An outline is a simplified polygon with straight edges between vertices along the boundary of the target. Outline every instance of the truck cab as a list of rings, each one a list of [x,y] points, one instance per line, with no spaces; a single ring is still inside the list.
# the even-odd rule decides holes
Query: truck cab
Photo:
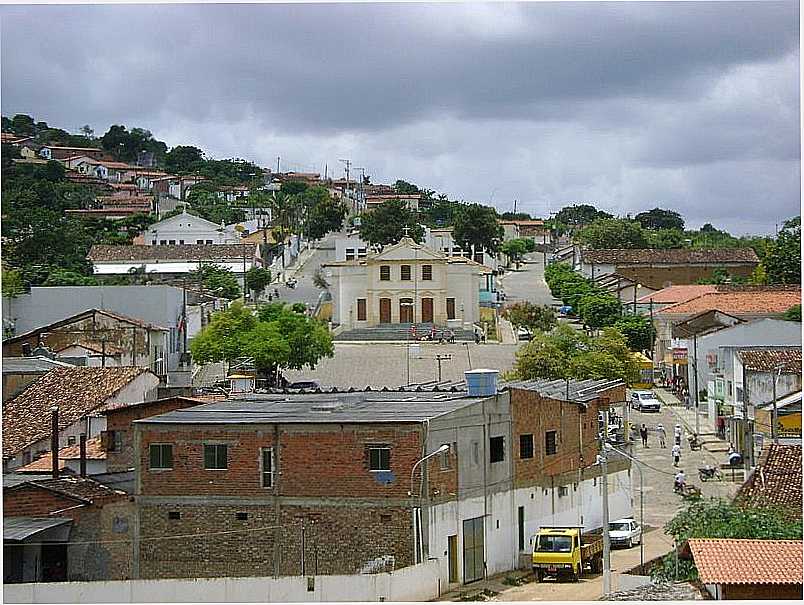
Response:
[[[589,567],[594,573],[602,569],[602,537],[591,534],[583,534],[581,527],[544,527],[538,531],[533,542],[532,568],[537,581],[541,582],[547,574],[557,578],[568,577],[573,581],[577,581],[585,568]]]

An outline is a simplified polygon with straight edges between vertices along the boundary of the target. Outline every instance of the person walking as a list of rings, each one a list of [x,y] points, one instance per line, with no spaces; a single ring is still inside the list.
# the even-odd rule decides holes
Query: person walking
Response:
[[[666,448],[666,433],[665,429],[662,424],[658,424],[656,428],[657,435],[659,440],[660,448]]]
[[[680,460],[681,451],[681,447],[679,444],[675,444],[671,451],[673,459],[673,466],[677,468]]]
[[[645,423],[643,423],[640,428],[640,436],[642,440],[643,447],[647,448],[648,446],[648,429]]]
[[[680,424],[676,424],[674,428],[674,443],[679,446],[681,445],[682,433],[682,429]]]

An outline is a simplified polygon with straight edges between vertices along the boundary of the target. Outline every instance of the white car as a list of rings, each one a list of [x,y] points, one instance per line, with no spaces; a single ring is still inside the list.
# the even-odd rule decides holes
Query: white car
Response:
[[[659,412],[661,408],[661,402],[652,391],[633,391],[631,395],[631,407],[642,412]]]
[[[629,548],[636,544],[640,544],[642,539],[642,529],[638,523],[632,518],[625,518],[609,523],[609,530],[610,542],[612,546],[622,546]]]
[[[518,340],[530,341],[533,335],[530,330],[524,327],[518,327],[517,334]]]

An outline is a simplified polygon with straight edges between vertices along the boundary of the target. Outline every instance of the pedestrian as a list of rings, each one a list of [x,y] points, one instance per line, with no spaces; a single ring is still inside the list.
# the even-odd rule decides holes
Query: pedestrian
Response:
[[[717,416],[717,434],[720,439],[725,439],[725,420],[723,416]]]
[[[691,407],[691,401],[688,391],[687,393],[685,389],[684,396],[684,400],[685,408],[689,410]]]
[[[476,344],[480,344],[480,336],[478,332],[476,331],[475,330],[474,336]]]
[[[656,428],[657,435],[659,440],[660,448],[666,448],[666,433],[665,429],[662,424],[658,424]]]
[[[679,446],[681,445],[682,435],[682,429],[680,424],[676,424],[674,428],[674,443]]]
[[[272,302],[273,298],[272,292],[271,294],[269,291],[268,297],[268,301],[271,302]]]
[[[645,423],[643,423],[640,428],[640,436],[642,440],[643,447],[647,448],[648,446],[648,431],[647,427]]]
[[[674,467],[678,467],[680,459],[681,451],[681,447],[679,444],[675,444],[672,449],[671,452],[673,459],[673,463]]]

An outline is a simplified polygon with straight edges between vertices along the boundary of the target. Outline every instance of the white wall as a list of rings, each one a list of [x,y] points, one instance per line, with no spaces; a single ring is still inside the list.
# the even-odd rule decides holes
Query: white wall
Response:
[[[172,603],[265,602],[337,602],[360,601],[425,601],[439,597],[439,578],[438,563],[430,561],[420,565],[404,568],[391,573],[342,576],[314,576],[314,591],[308,591],[308,577],[221,578],[174,580],[136,580],[130,581],[5,584],[2,599],[7,603],[148,603],[167,602]]]

